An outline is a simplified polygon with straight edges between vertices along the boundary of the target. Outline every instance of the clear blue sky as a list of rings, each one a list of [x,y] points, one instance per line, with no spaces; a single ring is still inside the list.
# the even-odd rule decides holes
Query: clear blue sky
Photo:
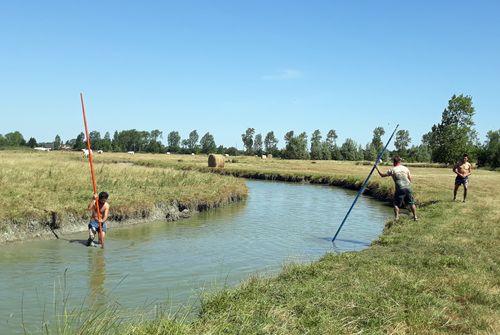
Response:
[[[370,140],[373,128],[380,125],[388,129],[398,123],[409,131],[414,143],[419,143],[422,135],[440,120],[442,111],[453,93],[472,95],[477,114],[475,120],[482,142],[488,129],[500,129],[500,1],[281,1],[179,1],[167,4],[162,1],[1,1],[0,6],[0,134],[19,129],[27,138],[33,136],[40,141],[51,141],[57,133],[65,140],[75,137],[83,129],[78,92],[83,91],[86,97],[90,128],[102,132],[135,128],[142,130],[161,129],[165,142],[168,131],[178,130],[184,139],[193,128],[201,135],[210,130],[218,144],[242,147],[240,135],[248,127],[254,127],[258,133],[274,130],[283,146],[283,134],[289,130],[311,132],[318,127],[324,135],[330,128],[337,129],[341,143],[348,136],[363,144]]]

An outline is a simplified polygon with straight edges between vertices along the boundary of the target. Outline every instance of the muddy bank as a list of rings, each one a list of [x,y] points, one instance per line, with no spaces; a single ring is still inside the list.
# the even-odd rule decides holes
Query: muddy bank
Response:
[[[90,218],[83,218],[77,215],[60,214],[53,212],[47,214],[46,219],[27,219],[21,222],[17,221],[13,222],[3,222],[0,234],[0,244],[19,241],[25,241],[39,239],[53,239],[66,234],[87,231],[87,226]],[[139,212],[125,214],[121,213],[115,214],[111,213],[107,223],[108,228],[113,228],[145,223],[162,220],[166,222],[170,222],[188,218],[197,213],[219,207],[246,199],[246,194],[232,195],[221,201],[211,203],[203,202],[193,202],[188,204],[180,203],[175,201],[169,204],[157,204],[151,209],[143,210]]]

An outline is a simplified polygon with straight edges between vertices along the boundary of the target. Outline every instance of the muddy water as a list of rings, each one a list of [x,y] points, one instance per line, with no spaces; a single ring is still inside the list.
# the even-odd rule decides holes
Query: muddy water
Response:
[[[23,333],[22,322],[29,331],[40,331],[42,320],[49,320],[52,326],[54,310],[61,310],[65,303],[69,310],[99,305],[104,300],[118,302],[122,313],[133,315],[152,308],[154,304],[163,303],[173,308],[181,305],[196,306],[202,290],[213,290],[225,285],[234,285],[255,273],[268,274],[279,271],[284,263],[313,261],[330,251],[360,250],[367,247],[382,231],[384,222],[391,214],[390,208],[369,198],[361,197],[333,247],[330,240],[354,197],[354,192],[332,187],[256,181],[248,181],[249,197],[246,202],[203,213],[190,219],[172,223],[159,222],[124,228],[109,228],[106,250],[84,247],[85,233],[64,237],[59,240],[26,242],[0,246],[0,334]]]

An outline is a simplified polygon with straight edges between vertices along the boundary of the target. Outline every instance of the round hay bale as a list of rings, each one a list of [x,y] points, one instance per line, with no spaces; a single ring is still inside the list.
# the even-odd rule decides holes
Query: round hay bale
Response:
[[[208,166],[214,168],[223,168],[224,166],[224,157],[221,155],[210,154],[208,158]]]
[[[261,157],[262,160],[263,158],[263,160],[267,159],[267,157],[264,153]]]
[[[267,158],[270,159],[274,158],[273,157],[273,155],[271,154],[267,154]]]

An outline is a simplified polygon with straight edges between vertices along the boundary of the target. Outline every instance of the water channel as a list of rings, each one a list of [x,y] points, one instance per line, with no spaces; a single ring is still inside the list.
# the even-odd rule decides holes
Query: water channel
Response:
[[[200,292],[215,290],[225,285],[235,285],[253,274],[269,275],[278,272],[287,262],[307,262],[316,260],[326,253],[365,249],[382,231],[384,222],[391,214],[390,208],[368,197],[361,197],[333,247],[331,239],[355,195],[353,191],[327,186],[257,181],[247,181],[249,196],[246,201],[196,215],[189,219],[171,223],[160,222],[120,228],[109,228],[106,249],[85,247],[81,242],[87,238],[85,233],[66,236],[58,240],[30,241],[0,246],[0,334],[23,333],[22,322],[29,331],[39,332],[42,320],[50,320],[55,305],[61,306],[64,300],[70,306],[94,305],[104,299],[119,302],[121,310],[136,311],[160,304],[174,309],[178,306],[197,306]]]

